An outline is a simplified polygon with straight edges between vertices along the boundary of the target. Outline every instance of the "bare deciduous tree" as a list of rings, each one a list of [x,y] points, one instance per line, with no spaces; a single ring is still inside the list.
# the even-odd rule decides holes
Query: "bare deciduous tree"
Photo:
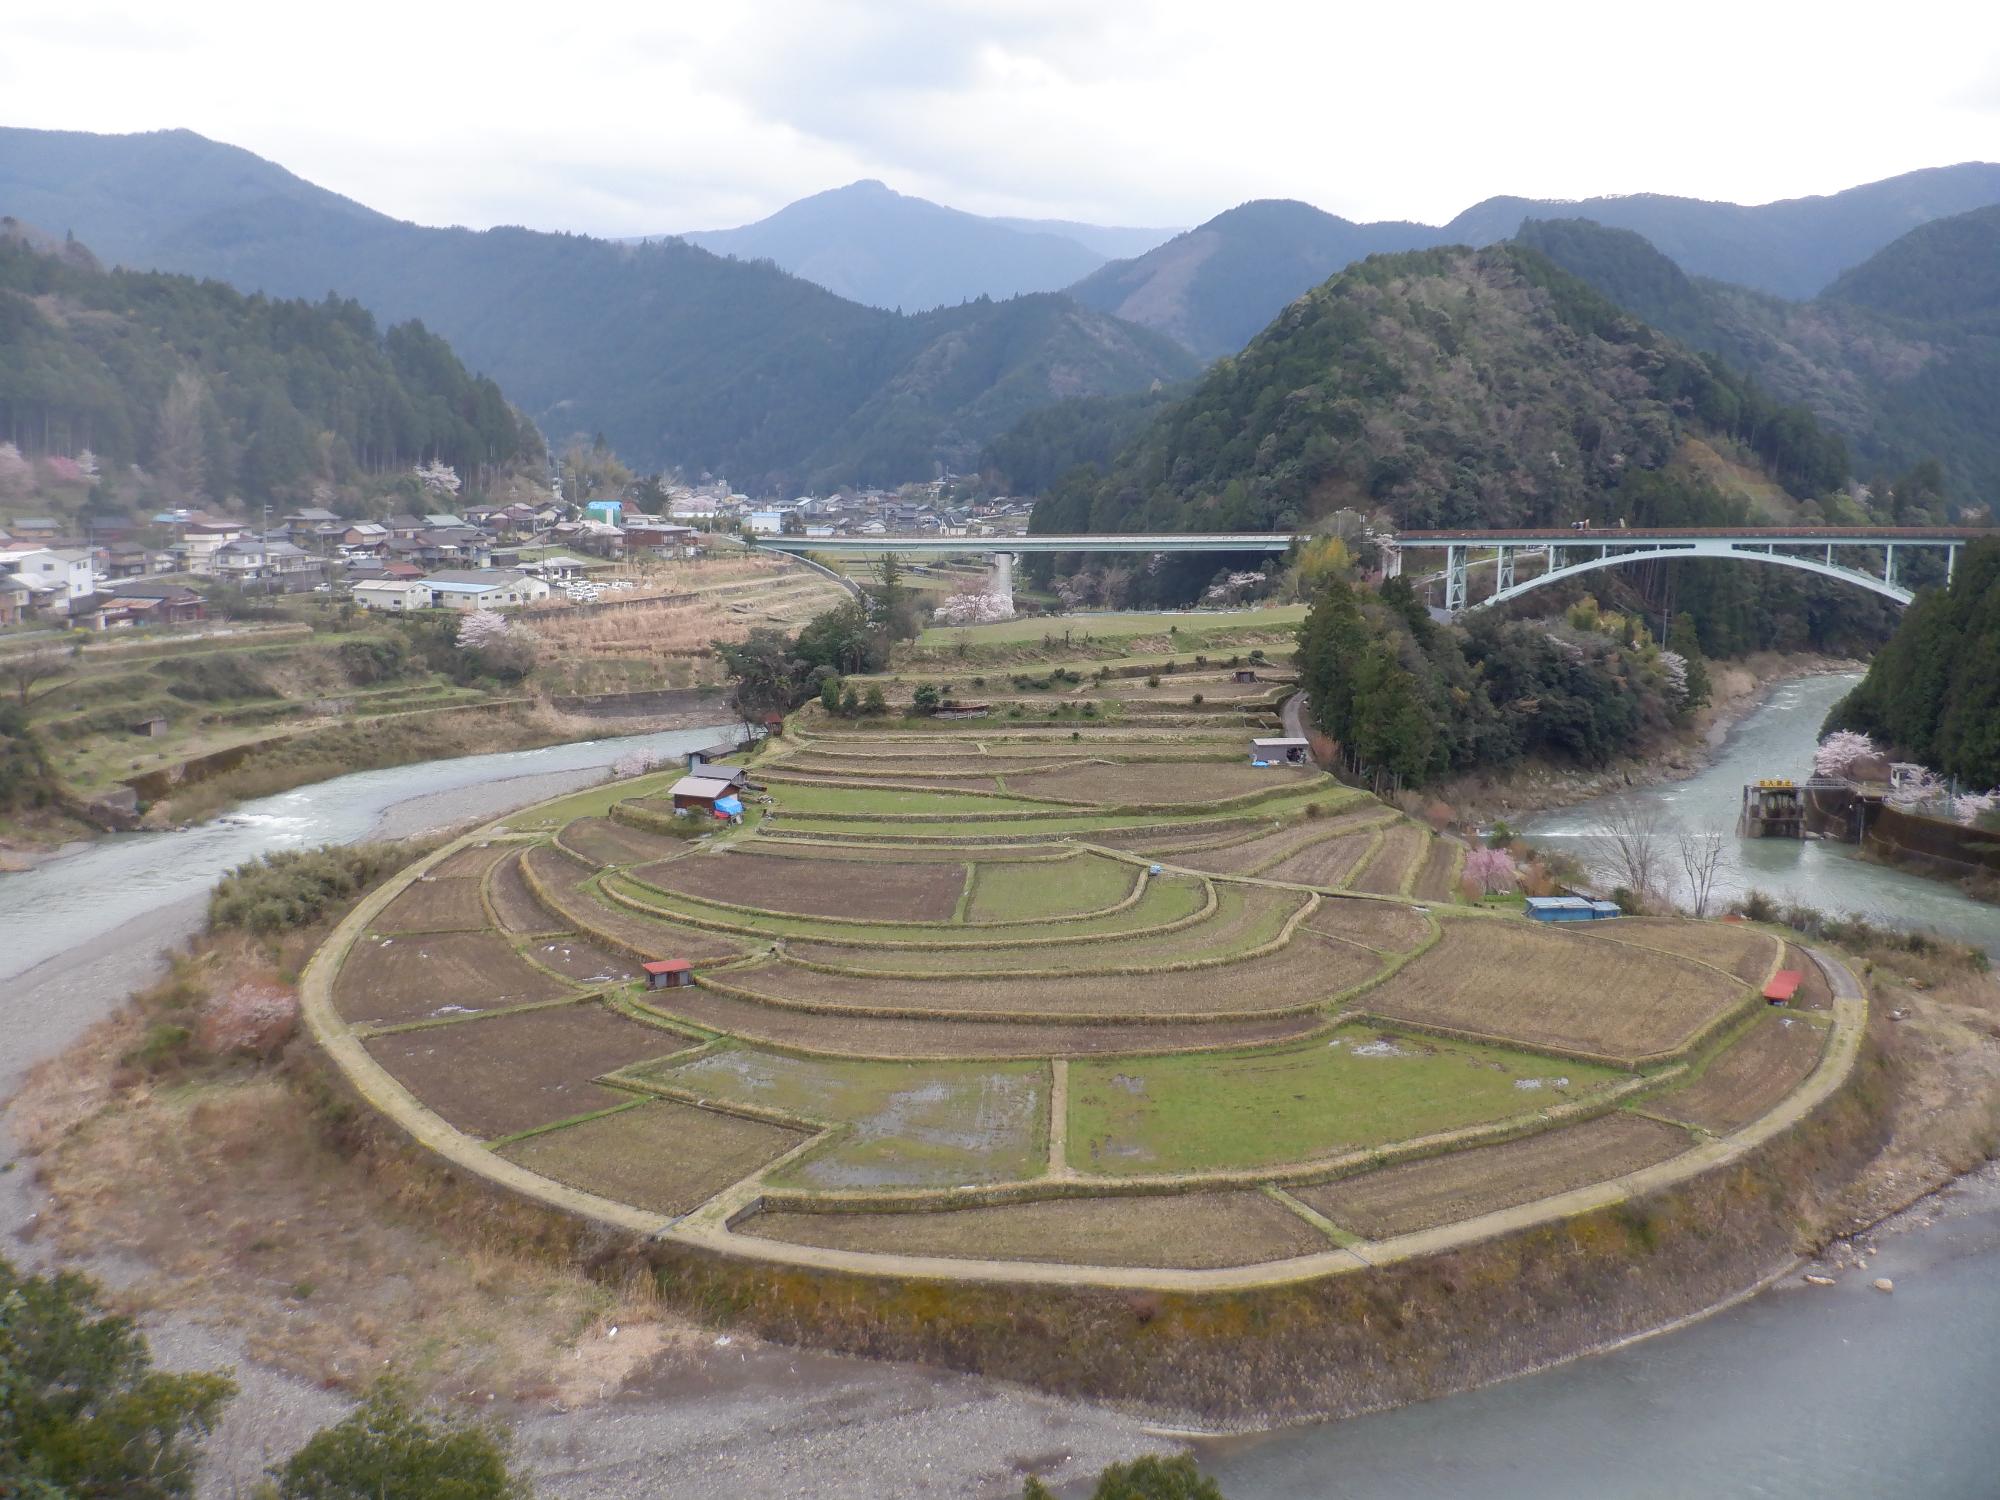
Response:
[[[1598,863],[1607,868],[1615,882],[1629,892],[1641,907],[1656,899],[1660,873],[1665,859],[1669,824],[1658,806],[1650,802],[1632,801],[1619,804],[1609,816],[1604,831],[1592,841]]]
[[[54,678],[66,678],[68,674],[67,658],[64,652],[54,648],[39,648],[0,659],[0,679],[12,686],[23,709],[28,707],[34,688]]]
[[[1722,893],[1720,877],[1726,843],[1724,834],[1714,830],[1697,830],[1681,827],[1675,834],[1675,850],[1690,897],[1692,914],[1698,918],[1707,916],[1711,903]]]

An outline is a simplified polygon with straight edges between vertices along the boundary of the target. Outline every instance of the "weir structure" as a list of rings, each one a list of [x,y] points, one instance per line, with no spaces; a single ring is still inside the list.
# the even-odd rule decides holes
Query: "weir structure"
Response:
[[[1898,574],[1899,553],[1943,552],[1946,582],[1954,575],[1957,555],[1974,534],[1965,529],[1936,527],[1812,527],[1640,528],[1588,527],[1420,530],[1377,536],[1388,553],[1388,573],[1400,575],[1407,551],[1444,551],[1445,610],[1451,614],[1506,601],[1536,588],[1591,571],[1633,563],[1680,559],[1733,560],[1788,567],[1848,582],[1905,606],[1915,594]],[[1314,534],[1286,532],[1182,533],[1026,534],[1010,536],[758,536],[754,546],[801,554],[986,554],[1001,577],[999,559],[1031,553],[1113,552],[1136,553],[1283,553]],[[1469,578],[1472,567],[1492,565],[1497,572],[1493,592],[1476,602],[1470,598]],[[1520,577],[1517,564],[1527,556],[1546,564],[1531,576]]]

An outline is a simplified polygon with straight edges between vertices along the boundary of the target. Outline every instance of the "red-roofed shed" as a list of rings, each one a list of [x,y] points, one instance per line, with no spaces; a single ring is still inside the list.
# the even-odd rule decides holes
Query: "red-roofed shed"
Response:
[[[1778,970],[1763,991],[1763,996],[1770,1004],[1783,1004],[1793,999],[1804,977],[1800,970]]]
[[[680,958],[645,962],[642,966],[650,989],[656,990],[692,985],[694,978],[690,961]]]

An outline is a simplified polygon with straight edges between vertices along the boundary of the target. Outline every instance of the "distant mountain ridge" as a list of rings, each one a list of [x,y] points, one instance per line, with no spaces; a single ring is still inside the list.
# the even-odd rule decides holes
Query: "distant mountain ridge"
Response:
[[[1168,334],[1205,360],[1236,351],[1294,298],[1365,255],[1456,244],[1480,246],[1512,238],[1527,218],[1577,217],[1641,233],[1689,274],[1717,277],[1790,299],[1811,298],[1838,275],[1923,223],[2000,202],[2000,164],[1969,163],[1908,173],[1834,194],[1747,206],[1648,194],[1560,202],[1496,196],[1475,204],[1441,227],[1404,222],[1357,224],[1298,202],[1262,201],[1241,205],[1135,259],[1105,265],[1070,289],[1079,301]]]
[[[849,299],[873,306],[915,312],[990,296],[997,298],[1061,289],[1085,276],[1112,255],[1139,255],[1177,231],[1094,226],[1054,221],[986,218],[896,192],[878,181],[864,180],[798,200],[760,221],[733,229],[688,232],[674,236],[712,252],[745,260],[764,259]]]
[[[1879,482],[1934,459],[1955,503],[1974,508],[2000,501],[2000,431],[1995,394],[2000,388],[2000,205],[1929,222],[1909,232],[1847,272],[1812,301],[1793,302],[1710,278],[1689,276],[1640,235],[1578,219],[1530,221],[1520,237],[1636,316],[1746,372],[1782,399],[1801,403],[1848,438],[1863,476]]]
[[[728,260],[677,240],[638,246],[522,229],[431,229],[395,220],[304,181],[253,154],[181,130],[122,137],[0,128],[0,211],[81,237],[110,262],[221,278],[244,290],[317,299],[333,288],[388,322],[420,317],[554,436],[602,432],[632,463],[719,474],[759,492],[844,482],[895,482],[973,463],[982,445],[1033,407],[1071,395],[1122,394],[1191,375],[1195,362],[1166,338],[1050,295],[971,303],[912,318],[857,304],[768,265]]]

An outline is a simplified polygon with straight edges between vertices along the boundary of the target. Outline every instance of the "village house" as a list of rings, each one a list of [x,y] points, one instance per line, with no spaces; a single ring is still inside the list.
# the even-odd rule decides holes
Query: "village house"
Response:
[[[205,602],[201,595],[183,584],[161,580],[133,580],[116,584],[104,601],[106,626],[127,626],[181,624],[202,620],[205,616]]]
[[[26,583],[11,574],[0,574],[0,625],[18,624],[25,618],[33,596]]]
[[[8,531],[14,540],[47,544],[62,539],[64,529],[61,522],[52,517],[23,517],[8,522]]]
[[[0,552],[0,570],[15,575],[31,594],[26,613],[50,617],[66,617],[78,612],[97,592],[92,551],[85,549],[59,549],[13,544],[7,552]]]
[[[432,573],[426,580],[437,606],[460,610],[513,608],[546,600],[552,591],[545,581],[519,573],[476,569],[472,570],[448,570]]]
[[[181,538],[177,548],[188,571],[201,575],[211,575],[216,571],[213,565],[214,554],[222,547],[245,537],[248,529],[241,523],[230,519],[212,517],[200,512],[193,512],[180,524]]]
[[[218,579],[252,591],[283,593],[307,591],[326,580],[326,562],[290,542],[241,538],[218,547],[210,559],[210,572]]]
[[[430,608],[433,603],[433,592],[430,584],[424,579],[381,578],[358,581],[352,589],[352,599],[365,610],[392,612],[408,612]]]

